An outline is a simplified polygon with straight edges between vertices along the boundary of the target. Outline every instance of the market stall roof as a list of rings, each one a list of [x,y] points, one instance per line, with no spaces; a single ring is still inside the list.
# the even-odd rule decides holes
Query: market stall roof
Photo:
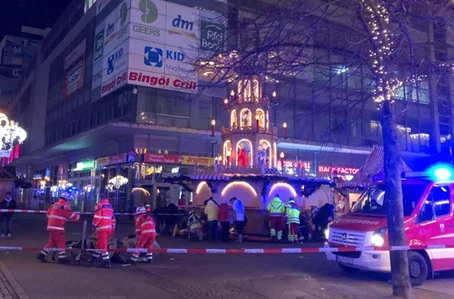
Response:
[[[371,153],[359,170],[355,175],[351,181],[345,182],[338,184],[338,188],[348,188],[367,187],[371,183],[372,179],[375,175],[379,175],[384,173],[384,151],[383,147],[379,146],[374,146]],[[402,172],[410,172],[411,170],[401,157],[400,167]]]
[[[275,174],[246,174],[224,173],[215,173],[211,174],[203,174],[191,176],[186,179],[197,181],[217,181],[240,180],[277,180],[282,180],[294,182],[299,183],[316,183],[329,185],[333,184],[332,180],[327,178],[323,178],[307,176],[297,177],[299,176],[290,176]]]

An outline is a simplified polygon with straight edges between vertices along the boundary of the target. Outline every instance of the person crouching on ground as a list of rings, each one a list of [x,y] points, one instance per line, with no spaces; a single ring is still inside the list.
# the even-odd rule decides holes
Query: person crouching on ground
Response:
[[[203,224],[198,215],[196,211],[192,210],[190,213],[188,220],[188,227],[189,231],[188,235],[188,239],[202,241],[204,236],[203,229]]]
[[[114,220],[113,209],[110,204],[108,199],[101,199],[96,205],[95,210],[95,214],[93,219],[92,224],[96,232],[97,241],[96,242],[96,247],[97,251],[93,252],[93,255],[89,266],[94,266],[98,258],[102,255],[102,262],[104,268],[110,268],[111,266],[109,255],[107,242],[109,237],[112,232],[113,228],[113,218]]]
[[[55,204],[51,205],[47,211],[46,215],[48,219],[47,226],[47,230],[49,233],[49,238],[47,244],[41,252],[37,257],[37,259],[43,262],[47,262],[46,256],[48,255],[49,249],[57,247],[59,250],[58,257],[58,262],[62,264],[69,262],[66,258],[65,249],[66,245],[65,238],[65,227],[66,221],[71,220],[79,221],[80,215],[77,213],[73,212],[68,202],[70,199],[71,195],[67,193],[63,193]]]
[[[139,249],[147,248],[147,263],[151,263],[153,258],[153,253],[148,251],[153,250],[153,243],[156,237],[156,226],[154,221],[152,217],[146,213],[146,207],[139,207],[136,212],[136,220],[135,224],[136,230],[136,234],[139,238],[137,242],[136,248]],[[133,255],[131,260],[133,264],[137,263],[140,253],[141,252],[135,252]]]

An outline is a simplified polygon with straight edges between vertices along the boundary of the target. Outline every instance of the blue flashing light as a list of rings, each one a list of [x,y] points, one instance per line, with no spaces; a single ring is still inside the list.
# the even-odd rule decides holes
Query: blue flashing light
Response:
[[[426,172],[432,181],[441,182],[445,182],[454,180],[454,170],[452,165],[448,164],[436,164],[427,169]]]

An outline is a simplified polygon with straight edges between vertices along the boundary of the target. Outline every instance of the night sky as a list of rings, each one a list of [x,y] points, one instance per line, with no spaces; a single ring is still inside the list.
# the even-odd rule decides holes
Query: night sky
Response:
[[[35,27],[42,29],[52,26],[67,6],[71,0],[0,0],[0,41],[5,34],[20,34],[21,29],[21,25]]]

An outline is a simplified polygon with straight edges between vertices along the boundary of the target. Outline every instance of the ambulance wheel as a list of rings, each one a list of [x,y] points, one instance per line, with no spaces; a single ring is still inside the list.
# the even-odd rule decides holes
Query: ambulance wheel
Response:
[[[428,276],[429,271],[427,262],[425,258],[420,253],[413,251],[409,251],[408,253],[409,271],[410,278],[412,286],[420,286],[424,283]]]
[[[348,273],[354,273],[360,271],[359,269],[352,267],[344,265],[345,264],[338,263],[339,267],[344,271]]]

